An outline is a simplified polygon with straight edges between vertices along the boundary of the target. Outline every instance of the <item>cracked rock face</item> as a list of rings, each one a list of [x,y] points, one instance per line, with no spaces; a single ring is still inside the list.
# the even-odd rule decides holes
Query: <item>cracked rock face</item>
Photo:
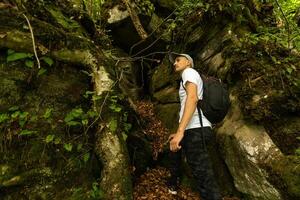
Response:
[[[218,130],[219,140],[222,153],[226,163],[233,177],[235,186],[239,191],[245,195],[246,199],[280,200],[282,198],[279,192],[268,180],[268,174],[262,165],[269,165],[275,159],[282,157],[282,154],[272,141],[263,127],[244,121],[236,99],[232,96],[232,107],[222,126]]]

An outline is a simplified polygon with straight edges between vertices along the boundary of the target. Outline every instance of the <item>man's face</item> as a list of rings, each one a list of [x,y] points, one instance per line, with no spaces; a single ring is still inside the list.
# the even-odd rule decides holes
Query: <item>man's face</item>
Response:
[[[177,56],[179,57],[176,57],[175,61],[173,65],[174,65],[174,68],[176,72],[180,72],[189,67],[190,67],[191,63],[190,62],[186,57],[182,56]]]

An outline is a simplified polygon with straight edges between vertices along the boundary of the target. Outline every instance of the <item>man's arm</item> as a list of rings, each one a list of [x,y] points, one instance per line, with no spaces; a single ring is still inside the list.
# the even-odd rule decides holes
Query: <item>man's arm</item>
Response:
[[[182,147],[179,145],[182,138],[183,138],[185,129],[190,121],[196,109],[197,105],[198,98],[197,93],[197,85],[193,83],[188,81],[185,85],[187,96],[183,113],[183,115],[179,124],[179,126],[176,133],[171,135],[170,138],[171,138],[170,145],[170,150],[172,151],[176,151],[180,149]]]

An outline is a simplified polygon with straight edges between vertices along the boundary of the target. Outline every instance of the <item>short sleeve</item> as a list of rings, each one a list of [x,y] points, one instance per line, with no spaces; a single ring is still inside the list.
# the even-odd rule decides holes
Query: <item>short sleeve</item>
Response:
[[[198,99],[202,99],[203,95],[203,82],[199,74],[195,69],[191,68],[188,68],[184,70],[182,74],[182,83],[184,87],[187,81],[194,83],[197,87],[197,91]]]
[[[187,81],[191,82],[197,85],[199,84],[199,74],[194,70],[190,68],[187,68],[187,69],[183,71],[182,76],[183,85],[185,85]]]

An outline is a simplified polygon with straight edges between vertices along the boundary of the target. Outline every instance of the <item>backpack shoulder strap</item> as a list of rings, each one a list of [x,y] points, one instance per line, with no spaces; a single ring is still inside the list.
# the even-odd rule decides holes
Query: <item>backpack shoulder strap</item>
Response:
[[[180,83],[184,89],[185,90],[186,90],[185,86],[183,84],[183,80],[181,79]]]

